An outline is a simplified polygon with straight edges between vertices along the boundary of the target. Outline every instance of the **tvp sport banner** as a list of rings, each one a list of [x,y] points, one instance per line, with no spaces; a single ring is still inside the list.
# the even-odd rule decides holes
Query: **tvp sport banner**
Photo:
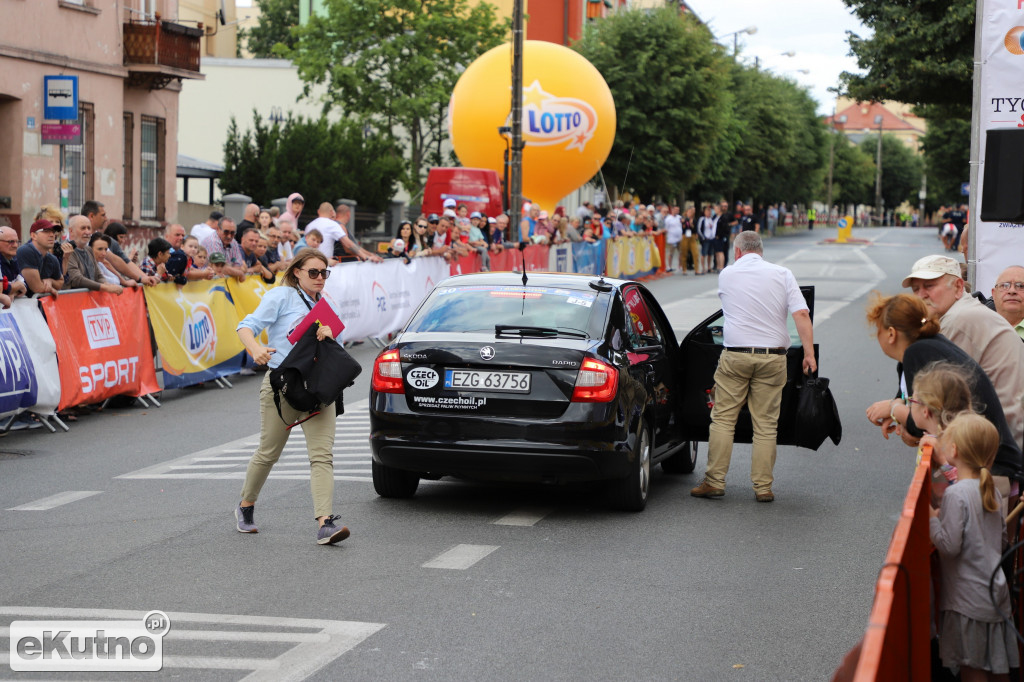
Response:
[[[76,292],[43,298],[42,303],[49,328],[57,347],[61,388],[61,399],[59,409],[82,404],[96,403],[117,395],[139,396],[159,391],[149,337],[143,293],[135,288],[129,288],[119,295],[101,292]]]

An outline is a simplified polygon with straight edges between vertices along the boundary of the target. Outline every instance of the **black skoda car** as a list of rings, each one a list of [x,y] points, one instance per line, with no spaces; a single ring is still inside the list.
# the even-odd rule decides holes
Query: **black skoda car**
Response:
[[[658,302],[642,283],[572,274],[530,273],[526,281],[517,273],[484,273],[448,278],[429,294],[401,333],[375,359],[370,394],[372,473],[376,493],[386,497],[410,497],[422,479],[449,475],[484,480],[557,482],[606,480],[610,503],[623,510],[642,510],[646,504],[652,467],[659,463],[669,473],[691,473],[695,464],[698,440],[706,440],[710,414],[710,385],[720,348],[720,332],[716,342],[713,316],[687,337],[695,355],[688,360]],[[790,354],[802,358],[798,345]]]

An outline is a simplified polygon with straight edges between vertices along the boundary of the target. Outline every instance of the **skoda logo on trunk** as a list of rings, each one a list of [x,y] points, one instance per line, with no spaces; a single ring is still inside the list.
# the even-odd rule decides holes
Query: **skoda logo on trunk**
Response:
[[[490,346],[485,346],[480,349],[479,353],[482,360],[490,360],[494,358],[495,352],[494,348]]]

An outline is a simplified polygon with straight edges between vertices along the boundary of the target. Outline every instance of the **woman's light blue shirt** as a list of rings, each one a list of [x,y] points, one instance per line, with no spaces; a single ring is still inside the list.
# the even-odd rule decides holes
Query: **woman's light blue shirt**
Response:
[[[281,285],[267,291],[255,311],[248,315],[241,321],[236,329],[249,328],[257,338],[265,328],[268,334],[268,346],[277,350],[270,358],[269,367],[274,368],[279,366],[294,345],[287,340],[288,335],[310,311],[303,299],[307,300],[310,307],[316,302],[293,286]]]

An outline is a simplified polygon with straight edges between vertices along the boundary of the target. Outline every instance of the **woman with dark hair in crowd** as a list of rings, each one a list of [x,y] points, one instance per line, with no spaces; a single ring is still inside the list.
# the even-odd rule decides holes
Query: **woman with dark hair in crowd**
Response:
[[[288,340],[288,335],[305,317],[320,298],[327,278],[331,274],[326,256],[316,249],[304,248],[298,252],[285,271],[281,284],[266,292],[256,310],[241,321],[237,328],[239,338],[256,365],[267,365],[272,369],[280,365],[293,346]],[[270,382],[270,372],[266,372],[260,390],[260,418],[261,426],[259,443],[248,465],[239,505],[235,508],[236,528],[241,533],[257,533],[258,529],[254,522],[254,506],[273,466],[279,459],[290,433],[288,424],[293,424],[304,416],[282,399],[279,416]],[[334,485],[333,455],[336,409],[332,402],[301,422],[310,464],[311,487],[315,518],[319,522],[317,544],[333,544],[349,537],[349,528],[333,524],[338,517],[332,514]],[[318,340],[334,339],[330,325],[320,325],[317,331]],[[269,346],[262,346],[257,337],[266,329]]]
[[[396,257],[410,257],[415,255],[415,251],[418,250],[418,245],[414,243],[413,229],[411,221],[402,221],[399,225],[394,238],[390,242],[388,249],[389,254]]]
[[[135,280],[129,279],[112,270],[107,264],[106,259],[106,255],[112,244],[115,240],[106,234],[97,232],[90,237],[89,245],[99,270],[100,274],[106,282],[124,287],[132,287],[138,284]]]
[[[122,223],[114,221],[109,223],[104,230],[103,234],[110,238],[110,251],[127,262],[131,260],[125,254],[121,240],[123,239],[127,242],[128,231]]]
[[[426,216],[420,215],[414,222],[411,227],[412,231],[412,236],[410,242],[407,246],[407,250],[411,256],[416,257],[423,256],[429,253],[430,249],[428,238],[429,225]]]
[[[914,394],[914,379],[917,374],[937,360],[960,366],[970,380],[972,391],[972,404],[999,430],[1000,444],[992,469],[998,486],[1005,488],[1005,499],[1009,493],[1009,481],[1021,471],[1022,454],[1008,426],[997,394],[989,378],[977,363],[961,349],[939,333],[940,327],[938,320],[922,299],[907,293],[885,298],[877,295],[868,307],[867,321],[876,327],[876,338],[883,352],[897,362],[898,390],[895,398],[876,402],[867,408],[866,417],[880,429],[885,437],[900,428],[904,442],[915,447],[924,433],[916,423],[908,401]]]

